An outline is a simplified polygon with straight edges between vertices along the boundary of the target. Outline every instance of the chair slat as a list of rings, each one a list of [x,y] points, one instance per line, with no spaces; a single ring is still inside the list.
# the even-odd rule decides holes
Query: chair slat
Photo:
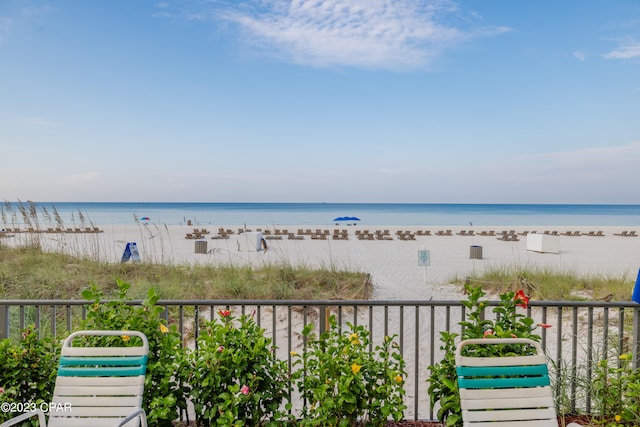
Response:
[[[461,366],[457,367],[457,372],[458,376],[468,377],[481,376],[494,376],[498,375],[503,376],[535,376],[546,375],[548,371],[546,364],[538,364],[534,365],[523,365],[501,366]]]
[[[89,406],[72,407],[71,410],[64,413],[52,413],[51,418],[56,417],[60,418],[77,417],[83,417],[88,419],[99,418],[124,418],[139,408],[132,406],[111,407]]]
[[[116,356],[142,356],[146,354],[142,347],[66,347],[61,350],[61,356],[94,356],[98,357],[105,356],[111,357]]]
[[[496,399],[523,398],[530,397],[534,398],[550,396],[550,392],[549,387],[538,387],[534,388],[499,389],[460,389],[460,395],[462,399]]]
[[[494,389],[499,388],[536,387],[541,386],[549,386],[549,379],[547,375],[543,377],[531,377],[519,378],[515,377],[501,378],[458,378],[458,384],[459,388],[490,388]]]
[[[498,409],[521,408],[540,408],[553,406],[555,401],[549,396],[545,397],[526,397],[510,399],[465,399],[461,401],[461,406],[463,410],[477,410]]]
[[[69,376],[108,377],[136,376],[143,375],[146,371],[146,366],[126,367],[78,367],[68,368],[61,365],[58,370],[58,376]]]
[[[78,408],[90,406],[93,407],[113,407],[117,406],[124,407],[139,406],[142,400],[142,395],[138,395],[138,399],[136,399],[126,395],[122,396],[115,395],[99,396],[81,396],[78,395],[74,396],[67,396],[62,399],[59,396],[57,400],[52,401],[57,404],[67,405],[72,411]]]
[[[483,410],[479,411],[467,411],[463,412],[463,418],[466,413],[466,418],[469,422],[488,421],[509,421],[513,423],[520,421],[541,420],[547,420],[551,419],[557,422],[557,418],[554,409],[550,408],[544,408],[542,409],[515,409],[509,410],[487,411]]]
[[[464,425],[466,427],[510,427],[515,425],[518,427],[558,427],[558,423],[556,419],[551,420],[526,420],[519,421],[517,424],[513,424],[513,421],[501,421],[477,422],[471,423],[465,422]]]
[[[138,376],[131,377],[99,377],[95,378],[85,377],[56,377],[56,388],[59,386],[94,386],[98,387],[115,386],[135,386],[143,384],[144,377]]]
[[[144,356],[107,357],[80,357],[64,356],[60,358],[60,365],[65,366],[138,366],[145,365],[148,357]]]
[[[138,396],[142,395],[144,389],[144,385],[134,386],[123,386],[125,387],[113,386],[87,387],[83,386],[82,387],[70,385],[68,386],[58,386],[56,389],[56,395],[61,399],[60,402],[63,403],[73,396],[89,396],[93,395],[98,396]]]
[[[47,427],[113,427],[117,425],[119,420],[126,417],[121,417],[119,418],[51,418]],[[138,427],[140,423],[138,419],[135,419],[124,425],[127,427]]]

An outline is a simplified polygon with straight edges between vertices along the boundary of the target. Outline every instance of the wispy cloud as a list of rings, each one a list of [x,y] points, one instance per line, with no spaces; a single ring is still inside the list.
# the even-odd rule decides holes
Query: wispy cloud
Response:
[[[63,125],[56,121],[40,117],[24,117],[18,119],[18,124],[25,126],[42,127],[59,127]]]
[[[54,7],[47,5],[31,4],[36,3],[29,0],[10,3],[5,9],[4,15],[0,15],[0,45],[8,41],[12,36],[14,32],[18,32],[22,29],[31,27],[34,22],[55,11]]]
[[[78,187],[84,187],[91,184],[97,180],[101,174],[100,172],[96,171],[89,171],[83,173],[73,174],[62,176],[59,180],[60,184],[67,186]]]
[[[215,16],[228,24],[236,25],[254,48],[260,49],[265,53],[290,62],[320,67],[349,66],[369,68],[402,69],[428,66],[442,52],[466,40],[508,32],[510,28],[485,25],[479,16],[470,11],[464,12],[451,0],[248,0],[240,2],[215,2]],[[211,9],[197,14],[190,13],[190,19],[210,17]]]
[[[610,59],[631,59],[640,58],[640,41],[633,39],[625,39],[620,42],[620,46],[612,51],[604,55],[605,58]]]
[[[572,53],[573,56],[580,61],[583,62],[587,59],[587,55],[584,51],[578,50]]]
[[[4,42],[8,37],[11,31],[12,23],[12,19],[8,17],[6,17],[0,16],[0,45],[4,43]]]
[[[636,164],[640,157],[640,142],[637,142],[618,146],[602,147],[595,147],[571,151],[546,153],[542,154],[529,156],[521,160],[526,161],[535,161],[562,167],[596,167],[599,169],[607,169],[626,164]]]

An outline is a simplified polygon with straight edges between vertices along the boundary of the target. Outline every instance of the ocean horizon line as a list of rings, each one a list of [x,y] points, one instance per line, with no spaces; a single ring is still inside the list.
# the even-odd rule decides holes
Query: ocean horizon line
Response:
[[[6,202],[0,206],[1,219],[4,224],[26,222],[25,214],[37,214],[46,222],[56,218],[76,223],[79,218],[95,224],[133,224],[140,218],[146,217],[158,224],[177,225],[190,223],[200,225],[246,224],[254,226],[285,225],[333,225],[338,217],[356,217],[358,225],[398,225],[455,226],[478,225],[494,226],[524,225],[593,226],[640,225],[640,205],[622,204],[594,204],[450,203],[372,203],[292,202],[28,202]]]

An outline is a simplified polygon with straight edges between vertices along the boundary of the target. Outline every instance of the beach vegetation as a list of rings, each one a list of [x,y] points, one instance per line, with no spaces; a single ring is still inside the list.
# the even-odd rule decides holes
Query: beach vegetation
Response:
[[[231,311],[222,309],[217,312],[217,317],[206,323],[197,341],[196,349],[189,352],[189,372],[187,380],[191,385],[190,394],[199,426],[254,426],[281,425],[286,416],[283,403],[289,394],[287,385],[288,373],[286,362],[275,357],[273,352],[272,339],[265,337],[264,329],[257,326],[253,316],[245,315],[236,318]]]
[[[303,300],[324,299],[366,299],[370,297],[372,286],[368,274],[332,269],[317,269],[306,266],[278,265],[264,265],[260,267],[242,266],[183,265],[148,263],[108,263],[61,253],[43,251],[37,246],[23,246],[15,248],[0,245],[0,299],[75,299],[90,283],[106,294],[117,291],[117,281],[121,280],[130,284],[129,295],[134,298],[144,298],[152,287],[161,299],[299,299]]]
[[[628,425],[640,426],[640,370],[633,367],[633,353],[622,353],[614,349],[609,356],[597,362],[592,380],[591,387],[595,415],[606,421],[605,425],[614,427]]]
[[[575,301],[590,300],[613,301],[628,301],[630,293],[634,286],[635,282],[625,275],[603,275],[593,274],[587,275],[568,270],[564,271],[542,267],[532,266],[524,266],[520,267],[510,265],[492,267],[487,269],[481,274],[455,278],[452,282],[460,286],[468,283],[482,287],[488,294],[497,295],[509,291],[515,291],[521,289],[528,295],[536,300],[559,301]]]
[[[302,353],[292,353],[294,371],[292,375],[293,381],[306,402],[302,410],[301,426],[355,426],[358,420],[365,426],[383,426],[388,419],[402,420],[406,406],[403,400],[405,393],[403,385],[406,378],[405,364],[394,336],[386,336],[382,344],[377,346],[373,352],[370,349],[369,331],[364,327],[348,323],[346,329],[338,328],[335,316],[329,316],[329,329],[318,335],[313,334],[313,325],[307,325],[302,332],[307,341]]]
[[[0,400],[0,405],[3,409],[0,413],[0,423],[5,421],[23,411],[37,408],[52,401],[52,395],[57,373],[57,368],[60,352],[60,344],[50,337],[40,338],[37,329],[32,325],[25,328],[22,332],[20,340],[0,339]],[[23,404],[14,407],[15,402]],[[30,406],[26,407],[27,401]]]

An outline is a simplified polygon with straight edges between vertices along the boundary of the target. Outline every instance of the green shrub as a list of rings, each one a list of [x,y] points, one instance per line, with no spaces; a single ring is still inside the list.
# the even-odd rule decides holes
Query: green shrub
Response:
[[[171,426],[173,421],[179,418],[179,410],[186,410],[188,391],[184,378],[187,369],[186,354],[181,345],[181,337],[175,326],[168,327],[161,317],[164,308],[156,305],[158,297],[153,288],[149,290],[147,297],[140,306],[127,304],[127,292],[130,286],[125,282],[117,280],[118,291],[115,299],[103,301],[104,295],[94,285],[82,293],[83,297],[92,303],[87,306],[86,318],[81,325],[81,329],[94,330],[135,330],[145,333],[149,342],[149,354],[143,402],[147,415],[149,425],[162,426]]]
[[[241,426],[275,425],[285,417],[281,410],[288,391],[286,386],[288,380],[285,362],[275,358],[271,339],[264,336],[264,329],[258,327],[252,317],[244,315],[236,320],[229,310],[219,310],[219,318],[207,323],[197,341],[197,350],[192,351],[189,356],[191,371],[189,381],[192,386],[191,395],[195,410],[198,425]]]
[[[47,405],[51,400],[57,372],[57,367],[60,351],[60,346],[57,342],[50,338],[39,339],[37,331],[33,325],[23,331],[21,340],[16,343],[9,339],[0,340],[0,402],[2,409],[0,413],[0,422],[5,421],[26,411],[40,408],[41,404]],[[32,422],[36,422],[37,418],[34,418]],[[22,404],[16,407],[15,404]]]
[[[481,288],[464,285],[469,298],[461,303],[469,310],[466,321],[458,322],[463,328],[461,340],[477,338],[528,338],[540,342],[540,336],[533,333],[536,327],[533,323],[533,319],[519,312],[517,308],[526,309],[528,302],[528,298],[523,291],[503,293],[500,297],[500,304],[492,310],[496,315],[496,320],[490,320],[484,319],[484,311],[488,306],[488,302],[482,299],[485,295]],[[428,390],[432,406],[439,402],[437,417],[448,426],[462,426],[462,414],[460,403],[455,362],[456,341],[459,335],[455,333],[441,332],[441,350],[445,351],[442,361],[428,367],[430,375],[427,381],[429,385]],[[526,345],[503,345],[479,346],[465,347],[466,355],[478,357],[494,357],[512,355],[526,355],[531,351]]]
[[[302,354],[293,353],[293,366],[298,368],[292,375],[299,392],[305,400],[300,425],[319,426],[353,426],[358,419],[364,425],[381,426],[391,417],[396,421],[402,419],[406,406],[403,401],[404,393],[403,383],[406,376],[404,362],[392,337],[385,337],[383,344],[376,347],[374,352],[369,351],[369,334],[365,327],[348,324],[349,330],[340,333],[337,327],[335,317],[330,316],[330,329],[317,337],[311,335],[312,325],[306,325],[302,334],[309,340]]]
[[[596,414],[609,421],[606,425],[614,427],[621,426],[635,426],[640,425],[640,370],[632,367],[633,354],[622,354],[615,358],[608,358],[598,362],[594,371],[591,386],[594,406]]]

